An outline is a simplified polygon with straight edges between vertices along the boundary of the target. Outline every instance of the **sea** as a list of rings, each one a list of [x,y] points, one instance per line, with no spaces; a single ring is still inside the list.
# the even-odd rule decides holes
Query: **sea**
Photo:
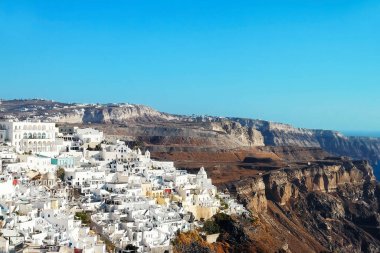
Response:
[[[374,174],[378,182],[380,182],[380,161],[377,166],[374,167]]]
[[[367,137],[380,138],[380,131],[341,131],[344,135],[349,136]],[[380,161],[379,161],[377,166],[374,167],[374,173],[376,177],[377,181],[380,181]]]
[[[352,136],[365,137],[369,137],[380,138],[380,131],[340,131],[346,136]]]

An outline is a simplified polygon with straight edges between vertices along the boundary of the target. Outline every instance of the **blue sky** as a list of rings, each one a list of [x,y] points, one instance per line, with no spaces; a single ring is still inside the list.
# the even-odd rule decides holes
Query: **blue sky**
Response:
[[[0,76],[1,98],[44,98],[68,102],[128,102],[149,105],[162,111],[181,114],[201,114],[257,118],[288,123],[302,127],[347,130],[360,130],[375,131],[380,130],[380,31],[380,1],[355,0],[207,1],[134,0],[114,1],[0,1]]]

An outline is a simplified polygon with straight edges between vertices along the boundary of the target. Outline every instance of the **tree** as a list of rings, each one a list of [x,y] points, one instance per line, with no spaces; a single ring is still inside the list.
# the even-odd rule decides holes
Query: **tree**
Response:
[[[65,172],[64,168],[60,167],[56,172],[56,174],[57,178],[62,179],[60,180],[64,181],[65,173]]]
[[[90,213],[84,212],[78,212],[75,214],[75,218],[81,220],[83,225],[90,225],[91,221],[91,218]]]
[[[220,233],[220,229],[219,225],[212,219],[210,219],[206,221],[203,226],[203,230],[208,234],[210,235],[211,234],[215,234]]]

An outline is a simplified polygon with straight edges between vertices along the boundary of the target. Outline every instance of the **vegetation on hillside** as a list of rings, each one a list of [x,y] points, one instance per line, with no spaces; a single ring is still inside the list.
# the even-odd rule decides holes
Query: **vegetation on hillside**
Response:
[[[60,180],[64,181],[65,173],[65,172],[64,168],[61,167],[57,169],[56,174],[57,178],[62,179]]]
[[[205,222],[203,226],[203,230],[206,234],[210,235],[211,234],[215,234],[220,233],[220,228],[218,224],[212,219],[210,219],[206,221]]]
[[[91,217],[90,213],[86,212],[78,212],[75,214],[75,218],[82,221],[82,224],[88,226],[91,224]]]

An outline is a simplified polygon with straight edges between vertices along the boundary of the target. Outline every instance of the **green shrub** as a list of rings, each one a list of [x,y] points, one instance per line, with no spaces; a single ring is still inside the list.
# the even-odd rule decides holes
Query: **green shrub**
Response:
[[[210,219],[208,220],[204,223],[203,229],[205,233],[206,232],[208,234],[213,234],[220,233],[220,228],[219,226],[214,220]]]
[[[81,220],[83,225],[90,225],[91,221],[91,218],[90,213],[84,212],[78,212],[75,214],[75,218]]]
[[[65,173],[65,172],[64,168],[60,167],[56,172],[56,174],[57,178],[62,179],[60,180],[64,181]]]

